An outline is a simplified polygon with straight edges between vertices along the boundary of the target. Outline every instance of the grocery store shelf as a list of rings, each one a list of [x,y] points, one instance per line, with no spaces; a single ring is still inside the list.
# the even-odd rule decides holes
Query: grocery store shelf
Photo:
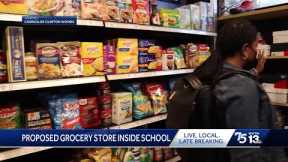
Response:
[[[287,16],[288,14],[288,5],[281,5],[279,6],[271,7],[267,8],[250,11],[238,14],[230,15],[226,16],[222,16],[218,18],[218,21],[225,21],[235,19],[244,19],[242,18],[253,20],[262,20],[274,18],[285,16]]]
[[[54,80],[36,81],[19,82],[15,83],[8,83],[0,84],[0,92],[14,91],[19,90],[24,90],[41,88],[56,87],[60,86],[77,85],[83,84],[94,83],[105,82],[106,80],[104,76],[96,76],[94,77],[88,77],[76,78],[60,79]]]
[[[146,72],[137,73],[123,74],[117,74],[107,75],[108,80],[118,80],[129,79],[140,78],[155,77],[159,76],[176,75],[192,73],[195,70],[193,69],[180,69],[178,70],[162,71]]]
[[[104,24],[102,21],[90,20],[83,20],[77,19],[77,25],[82,26],[97,26],[101,27],[105,25]]]
[[[137,127],[153,123],[164,120],[168,119],[167,118],[167,114],[161,114],[163,115],[159,115],[155,116],[140,120],[131,122],[129,123],[122,124],[117,126],[113,126],[108,129],[128,129]]]
[[[179,156],[177,156],[173,158],[165,161],[166,162],[177,162],[181,160],[181,157]]]
[[[266,59],[288,59],[288,56],[270,56]]]
[[[0,161],[2,161],[18,157],[26,155],[33,153],[35,153],[50,149],[52,148],[50,147],[27,147],[23,148],[19,148],[5,151],[1,152],[0,153]]]
[[[109,28],[126,29],[141,30],[154,31],[163,32],[180,33],[195,35],[212,36],[217,36],[217,34],[212,32],[201,31],[195,30],[186,29],[172,28],[165,27],[153,26],[147,25],[129,24],[123,23],[109,22],[105,22],[105,27]]]
[[[288,103],[284,104],[286,103],[272,103],[273,106],[279,106],[284,107],[288,107]]]

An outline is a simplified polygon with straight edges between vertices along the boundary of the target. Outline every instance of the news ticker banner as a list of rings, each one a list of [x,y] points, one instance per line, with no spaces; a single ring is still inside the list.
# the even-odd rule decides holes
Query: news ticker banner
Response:
[[[256,129],[182,129],[178,130],[172,129],[129,129],[123,130],[95,129],[71,130],[39,130],[17,129],[13,130],[3,129],[0,132],[0,147],[15,147],[36,146],[63,147],[155,147],[188,148],[220,148],[241,147],[245,148],[267,146],[288,146],[288,130],[278,130]]]

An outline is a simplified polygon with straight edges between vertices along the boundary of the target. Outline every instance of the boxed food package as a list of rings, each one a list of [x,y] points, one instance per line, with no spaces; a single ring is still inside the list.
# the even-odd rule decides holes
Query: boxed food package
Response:
[[[95,128],[99,127],[101,123],[99,107],[98,106],[97,98],[95,97],[82,97],[79,99],[80,111],[80,123],[82,128]]]
[[[38,64],[38,75],[39,79],[52,79],[59,78],[61,77],[60,62],[60,52],[57,44],[55,43],[37,43],[36,46],[36,53]]]
[[[7,82],[8,78],[7,73],[7,66],[6,57],[5,53],[1,50],[0,51],[0,83],[3,82]]]
[[[206,44],[198,44],[197,47],[198,47],[199,59],[200,65],[204,62],[209,58],[211,54],[210,51],[210,47]]]
[[[175,68],[174,64],[175,58],[175,53],[172,49],[168,48],[167,50],[164,50],[162,57],[162,70],[174,70]]]
[[[6,48],[7,60],[8,78],[9,82],[26,81],[25,68],[25,62],[24,43],[24,37],[23,28],[21,27],[16,27],[8,26],[6,29]]]
[[[24,110],[24,127],[27,128],[34,128],[45,127],[46,129],[48,128],[52,128],[52,123],[51,121],[49,112],[46,110],[41,109],[39,108],[35,109]]]
[[[0,1],[0,12],[3,13],[17,14],[21,14],[26,15],[28,10],[27,4],[27,0],[4,0]]]
[[[150,19],[152,20],[150,20],[152,25],[161,25],[159,11],[157,7],[158,7],[158,1],[156,0],[150,0],[150,15],[151,13]]]
[[[125,23],[132,23],[133,21],[133,15],[132,0],[116,0],[118,1],[118,5],[120,14],[120,22]]]
[[[105,20],[103,21],[109,20],[109,17],[108,8],[105,2],[106,1],[100,0],[82,0],[81,3],[81,18],[84,19],[90,19],[101,20]]]
[[[101,122],[101,126],[106,127],[110,126],[112,123],[112,102],[111,89],[109,83],[105,82],[104,83],[100,83],[99,90],[98,89],[99,101],[100,114]]]
[[[0,105],[0,128],[7,129],[20,128],[21,126],[21,124],[20,109],[18,105]]]
[[[116,59],[116,73],[120,74],[123,73],[134,73],[138,72],[138,40],[136,39],[122,38],[118,38],[120,39],[117,39]]]
[[[190,15],[191,19],[191,29],[196,30],[200,30],[201,28],[200,14],[200,10],[199,6],[191,4],[192,5],[189,5],[191,16]]]
[[[153,45],[155,46],[150,46],[148,50],[148,71],[161,71],[162,69],[162,53],[163,51],[161,47],[159,46]]]
[[[161,25],[165,27],[179,28],[180,26],[180,15],[178,10],[174,9],[167,9],[161,8],[160,11],[160,17]]]
[[[104,71],[103,54],[103,43],[101,42],[81,42],[81,53],[80,51],[83,67],[83,75],[85,76],[104,75]]]
[[[31,15],[51,16],[75,16],[79,17],[80,15],[80,4],[81,6],[80,0],[27,0],[28,2],[28,9],[29,7],[28,14]]]
[[[108,20],[110,21],[114,21],[119,22],[120,20],[120,12],[117,2],[117,0],[106,0],[106,4],[108,11],[108,16],[109,16]]]
[[[205,2],[196,2],[198,3],[194,3],[199,6],[200,12],[200,27],[201,25],[200,29],[204,31],[207,31],[208,29],[208,15],[209,3]]]
[[[132,93],[126,92],[119,92],[117,93],[112,93],[112,121],[114,124],[118,124],[118,125],[132,121]]]
[[[81,76],[82,74],[82,67],[80,53],[80,42],[58,42],[59,51],[61,59],[61,67],[62,77],[72,77]]]
[[[133,23],[138,24],[144,24],[149,25],[150,23],[150,13],[149,4],[149,0],[132,0],[133,14]]]
[[[149,60],[149,56],[148,51],[150,47],[155,45],[155,41],[151,40],[139,40],[139,46],[138,50],[139,48],[138,64],[139,68],[139,72],[147,72],[148,70],[148,64],[150,63]],[[156,57],[154,57],[154,62],[156,59]],[[153,55],[152,53],[151,55]]]
[[[184,44],[185,56],[185,60],[188,68],[195,68],[199,66],[200,65],[198,59],[198,49],[197,45],[196,45],[192,43],[189,43],[185,46]]]
[[[176,9],[179,11],[180,17],[180,28],[189,29],[191,29],[191,15],[189,6],[183,6]]]
[[[25,71],[27,79],[28,80],[37,80],[38,78],[38,68],[37,59],[34,53],[30,52],[27,52],[25,55],[25,70],[27,71]]]
[[[116,50],[115,52],[116,45],[112,43],[114,42],[112,41],[108,41],[105,43],[104,50],[104,65],[105,73],[108,74],[115,74],[116,72],[116,61],[115,56]]]

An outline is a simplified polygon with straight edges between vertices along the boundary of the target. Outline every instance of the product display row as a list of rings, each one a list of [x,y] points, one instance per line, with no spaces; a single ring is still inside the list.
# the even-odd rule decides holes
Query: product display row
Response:
[[[288,104],[288,79],[287,75],[282,77],[287,79],[284,79],[280,80],[275,83],[263,83],[263,86],[269,97],[272,103],[279,104]]]
[[[82,19],[88,19],[119,22],[126,23],[130,23],[150,25],[154,25],[177,28],[200,30],[213,32],[215,28],[217,6],[217,2],[213,2],[209,3],[205,2],[201,2],[173,9],[165,8],[159,8],[157,0],[93,0],[89,1],[85,0],[80,0],[76,1],[72,0],[24,0],[20,2],[9,1],[9,3],[5,1],[0,4],[0,12],[5,13],[47,16],[76,16]]]
[[[162,71],[189,68],[196,68],[210,56],[210,47],[206,44],[196,44],[190,43],[176,47],[164,48],[153,40],[146,40],[134,38],[119,38],[112,40],[108,40],[104,42],[81,42],[77,41],[52,43],[48,41],[44,42],[37,42],[31,41],[31,51],[25,53],[23,33],[23,28],[19,27],[7,27],[6,32],[6,51],[0,52],[0,82],[7,82],[7,75],[9,82],[14,82],[32,80],[42,80],[62,78],[86,76],[92,76],[108,74],[121,74],[142,72],[155,71]]]
[[[173,149],[167,148],[111,148],[104,148],[102,149],[86,149],[82,150],[77,153],[76,152],[75,158],[70,162],[163,162],[173,158],[173,157],[177,156],[177,152]]]
[[[168,97],[175,81],[170,81],[168,85],[160,82],[148,83],[140,83],[136,82],[130,83],[121,83],[121,88],[115,92],[111,92],[111,89],[108,83],[99,83],[99,86],[93,93],[92,88],[88,93],[87,91],[73,92],[62,90],[54,92],[42,92],[33,97],[36,100],[32,103],[24,103],[6,100],[5,103],[0,104],[0,128],[18,128],[47,129],[51,128],[58,129],[100,128],[108,127],[114,124],[118,125],[133,121],[134,120],[140,120],[149,117],[167,113],[167,109],[166,105],[168,101]]]

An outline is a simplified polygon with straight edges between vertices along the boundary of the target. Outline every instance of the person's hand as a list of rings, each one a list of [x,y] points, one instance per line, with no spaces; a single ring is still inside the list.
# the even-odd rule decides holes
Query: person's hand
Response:
[[[264,51],[263,50],[259,50],[257,59],[258,61],[258,63],[256,67],[257,72],[259,75],[262,71],[263,72],[265,66],[266,60],[266,56],[265,58]]]

